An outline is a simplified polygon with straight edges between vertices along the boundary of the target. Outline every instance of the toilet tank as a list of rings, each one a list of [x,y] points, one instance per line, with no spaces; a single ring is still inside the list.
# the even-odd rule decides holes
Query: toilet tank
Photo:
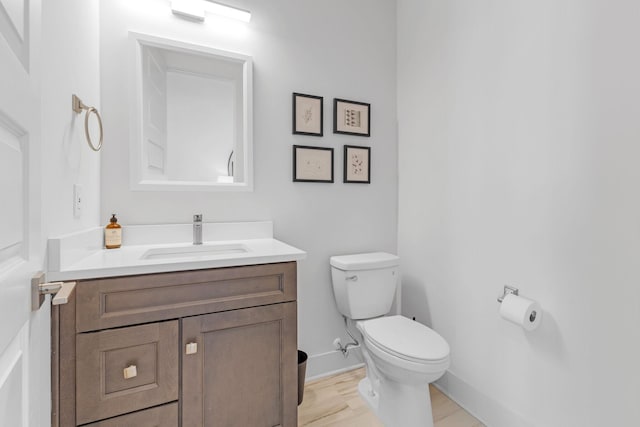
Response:
[[[334,293],[338,309],[343,315],[355,320],[360,319],[366,319],[381,316],[388,313],[393,302],[398,281],[398,275],[399,257],[392,254],[381,252],[359,254],[332,256],[330,260]]]

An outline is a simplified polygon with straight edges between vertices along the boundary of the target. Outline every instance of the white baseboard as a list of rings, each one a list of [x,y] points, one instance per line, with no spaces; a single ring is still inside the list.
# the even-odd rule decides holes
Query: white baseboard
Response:
[[[435,383],[433,385],[475,417],[489,427],[532,427],[532,424],[526,421],[519,415],[464,381],[448,370],[444,376]]]
[[[344,372],[364,366],[359,348],[353,348],[349,350],[349,355],[346,359],[339,350],[313,355],[309,355],[306,370],[305,382],[313,381],[319,379]]]

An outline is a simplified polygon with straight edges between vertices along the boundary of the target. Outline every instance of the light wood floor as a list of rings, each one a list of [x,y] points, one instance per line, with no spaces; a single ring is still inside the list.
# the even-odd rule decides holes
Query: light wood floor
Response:
[[[305,387],[303,403],[299,406],[298,426],[383,427],[360,397],[357,390],[358,383],[365,375],[364,367],[362,368],[319,380],[307,383]],[[435,427],[484,427],[482,423],[476,419],[434,387],[430,388]]]

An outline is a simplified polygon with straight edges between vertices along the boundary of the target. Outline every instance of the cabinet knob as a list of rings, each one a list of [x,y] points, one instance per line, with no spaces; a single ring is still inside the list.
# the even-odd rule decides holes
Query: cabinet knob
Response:
[[[197,342],[186,343],[186,353],[187,355],[196,354],[198,345]]]
[[[137,376],[137,369],[136,365],[131,365],[129,366],[123,370],[124,377],[125,379],[129,379],[133,378]]]

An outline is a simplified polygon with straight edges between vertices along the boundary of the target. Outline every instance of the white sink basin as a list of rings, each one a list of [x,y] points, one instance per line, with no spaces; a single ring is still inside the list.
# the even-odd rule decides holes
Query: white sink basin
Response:
[[[210,243],[208,244],[183,246],[175,246],[155,248],[149,249],[140,256],[140,259],[156,260],[159,259],[176,259],[187,258],[196,259],[213,258],[220,256],[231,254],[247,253],[248,249],[245,245],[237,243],[223,244]]]
[[[47,279],[54,281],[67,281],[171,272],[298,261],[305,258],[305,252],[273,238],[273,225],[269,220],[260,222],[210,223],[203,224],[203,245],[192,245],[193,224],[169,224],[124,226],[125,243],[120,249],[103,249],[104,230],[101,226],[55,238],[49,239],[50,246]]]

